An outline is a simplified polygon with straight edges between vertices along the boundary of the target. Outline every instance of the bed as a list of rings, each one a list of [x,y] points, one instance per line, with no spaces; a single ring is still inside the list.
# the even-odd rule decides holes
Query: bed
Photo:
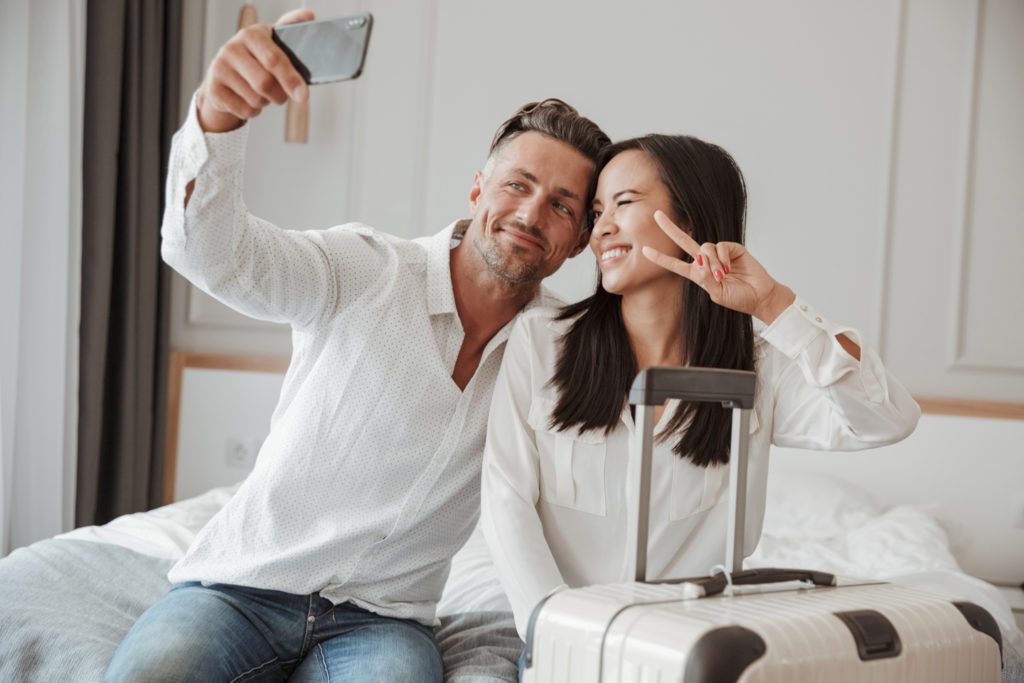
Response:
[[[100,681],[113,652],[136,618],[169,588],[165,575],[171,565],[184,551],[198,530],[231,496],[238,485],[216,488],[203,494],[146,512],[123,516],[103,526],[84,527],[17,550],[0,562],[0,681]],[[881,508],[862,490],[824,475],[785,471],[771,473],[763,541],[747,562],[752,566],[807,566],[846,575],[878,578],[971,600],[991,611],[1003,633],[1004,681],[1024,681],[1024,638],[1005,599],[991,586],[964,573],[957,564],[942,526],[924,509],[912,506]],[[436,630],[446,669],[446,682],[516,681],[516,662],[522,646],[481,535],[476,532],[453,560],[452,572],[439,606],[440,624]]]

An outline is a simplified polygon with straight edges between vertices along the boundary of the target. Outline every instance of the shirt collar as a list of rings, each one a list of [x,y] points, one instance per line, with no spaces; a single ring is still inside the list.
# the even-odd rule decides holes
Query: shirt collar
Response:
[[[436,234],[426,239],[427,259],[427,294],[428,310],[430,314],[457,313],[455,303],[451,276],[450,255],[452,243],[452,235],[460,221],[455,221]]]

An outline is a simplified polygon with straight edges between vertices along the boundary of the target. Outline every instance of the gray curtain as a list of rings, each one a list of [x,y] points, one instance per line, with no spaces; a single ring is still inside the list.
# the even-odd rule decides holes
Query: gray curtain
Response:
[[[161,503],[168,338],[169,274],[159,255],[159,231],[163,207],[163,189],[171,134],[177,128],[182,16],[182,0],[89,0],[87,10],[83,148],[83,211],[78,452],[76,525],[103,523],[121,514],[150,508]]]

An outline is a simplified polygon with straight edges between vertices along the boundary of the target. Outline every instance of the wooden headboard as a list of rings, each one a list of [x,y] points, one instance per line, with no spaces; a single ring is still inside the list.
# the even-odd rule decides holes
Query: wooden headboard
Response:
[[[915,397],[924,414],[946,415],[968,417],[1024,420],[1024,403],[997,402],[977,400],[924,397]]]

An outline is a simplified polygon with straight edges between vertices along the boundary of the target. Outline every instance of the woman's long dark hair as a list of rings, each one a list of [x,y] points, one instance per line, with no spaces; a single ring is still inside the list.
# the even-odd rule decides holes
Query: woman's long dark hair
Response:
[[[552,383],[559,393],[551,424],[554,429],[603,429],[607,434],[616,427],[638,367],[622,317],[621,296],[606,292],[600,282],[593,296],[561,309],[559,320],[576,318],[563,338]],[[615,143],[602,150],[588,196],[588,207],[596,189],[597,177],[612,158],[628,150],[640,150],[658,166],[660,178],[671,196],[673,218],[698,243],[744,240],[746,193],[742,174],[732,157],[720,147],[689,136],[648,135]],[[751,317],[715,304],[702,288],[681,277],[683,315],[680,336],[681,348],[690,366],[753,370],[753,331]],[[680,436],[672,451],[701,467],[729,461],[730,413],[717,404],[683,402],[658,439]]]

